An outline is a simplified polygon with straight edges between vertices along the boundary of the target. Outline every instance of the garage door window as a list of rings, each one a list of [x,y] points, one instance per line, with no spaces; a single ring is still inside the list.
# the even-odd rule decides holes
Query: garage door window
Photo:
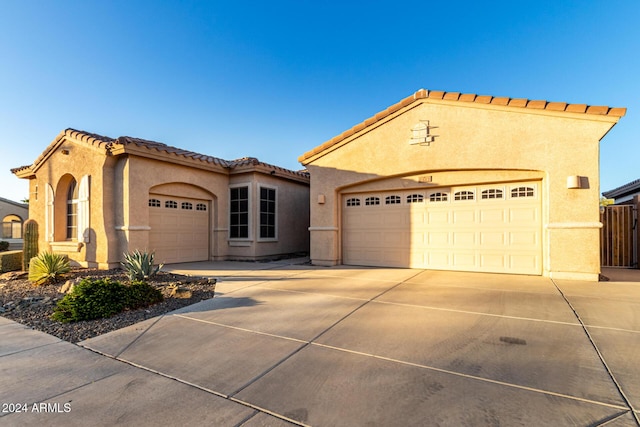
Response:
[[[346,203],[348,207],[359,206],[360,206],[360,199],[358,198],[349,198]]]
[[[165,208],[173,209],[177,209],[178,205],[176,201],[171,200],[167,200],[166,202],[165,200]]]
[[[474,200],[474,192],[472,191],[459,191],[454,194],[454,200],[458,201],[465,200]]]
[[[503,197],[503,191],[500,189],[486,189],[488,190],[483,190],[482,193],[481,198],[484,199],[502,199]]]
[[[407,203],[416,203],[423,202],[424,198],[424,196],[420,194],[412,194],[407,196]]]
[[[188,202],[184,202],[181,204],[181,208],[184,210],[193,210],[193,206],[192,203]]]
[[[230,238],[248,238],[249,234],[249,210],[248,187],[236,187],[230,189]]]
[[[530,187],[516,187],[518,188],[513,188],[511,191],[511,197],[513,198],[534,197],[534,188]]]
[[[447,193],[437,192],[438,193],[434,193],[429,196],[429,201],[432,202],[440,202],[447,201],[448,199],[448,195]]]
[[[196,210],[199,211],[206,211],[207,209],[207,208],[206,204],[200,203],[199,202],[196,206]]]
[[[368,206],[380,205],[380,198],[378,197],[367,197],[365,200],[365,205]]]
[[[387,196],[385,199],[385,204],[388,205],[395,204],[399,204],[401,203],[401,199],[400,196],[392,195],[394,196]]]
[[[161,204],[160,200],[156,199],[149,199],[149,206],[152,207],[161,207]]]
[[[276,189],[261,187],[260,190],[260,239],[276,239]]]

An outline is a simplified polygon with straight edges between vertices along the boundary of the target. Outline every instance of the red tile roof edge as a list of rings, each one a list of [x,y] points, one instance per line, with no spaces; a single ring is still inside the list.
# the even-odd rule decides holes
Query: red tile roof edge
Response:
[[[623,117],[626,113],[626,108],[614,108],[603,106],[590,106],[582,104],[570,104],[540,100],[532,100],[520,98],[496,97],[488,95],[464,94],[457,92],[431,91],[424,89],[420,89],[413,94],[338,135],[300,156],[298,160],[302,162],[342,141],[350,136],[387,117],[417,100],[429,98],[448,101],[465,102],[534,109],[539,110],[562,111],[595,115],[607,115],[615,117]]]

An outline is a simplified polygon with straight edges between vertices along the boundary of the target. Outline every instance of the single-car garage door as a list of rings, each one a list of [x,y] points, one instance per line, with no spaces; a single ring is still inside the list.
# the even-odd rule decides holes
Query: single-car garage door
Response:
[[[353,194],[344,195],[342,203],[343,220],[342,247],[343,264],[381,266],[540,275],[542,271],[541,218],[540,182],[525,182],[485,185]]]
[[[149,239],[150,250],[155,252],[155,258],[158,263],[174,263],[209,260],[209,231],[210,203],[205,200],[193,199],[151,194],[149,198],[149,216],[151,229]]]

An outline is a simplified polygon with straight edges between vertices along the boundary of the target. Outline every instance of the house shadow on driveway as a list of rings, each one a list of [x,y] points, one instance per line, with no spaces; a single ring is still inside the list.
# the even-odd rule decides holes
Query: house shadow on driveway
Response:
[[[184,307],[173,312],[170,314],[183,314],[199,312],[205,312],[223,310],[238,308],[244,308],[253,307],[263,304],[251,297],[219,296],[217,295],[213,298],[207,299],[192,305]]]

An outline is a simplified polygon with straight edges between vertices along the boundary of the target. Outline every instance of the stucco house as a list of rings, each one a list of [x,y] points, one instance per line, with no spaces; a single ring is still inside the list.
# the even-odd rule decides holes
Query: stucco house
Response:
[[[311,176],[310,217],[311,261],[318,265],[348,264],[539,275],[557,278],[597,280],[600,271],[599,248],[599,142],[625,113],[626,109],[436,91],[421,90],[299,157]]]
[[[229,161],[169,146],[162,143],[129,137],[112,138],[67,128],[57,136],[32,165],[11,169],[17,177],[30,180],[30,217],[39,223],[40,249],[66,254],[77,265],[102,268],[118,267],[123,253],[137,249],[154,251],[158,262],[170,263],[206,260],[243,259],[251,260],[299,252],[309,252],[309,177],[306,172],[292,171],[250,158]]]
[[[22,247],[22,225],[29,215],[29,208],[28,204],[16,202],[5,198],[0,197],[0,217],[2,220],[2,230],[0,236],[0,240],[9,242],[9,249],[18,249]]]

